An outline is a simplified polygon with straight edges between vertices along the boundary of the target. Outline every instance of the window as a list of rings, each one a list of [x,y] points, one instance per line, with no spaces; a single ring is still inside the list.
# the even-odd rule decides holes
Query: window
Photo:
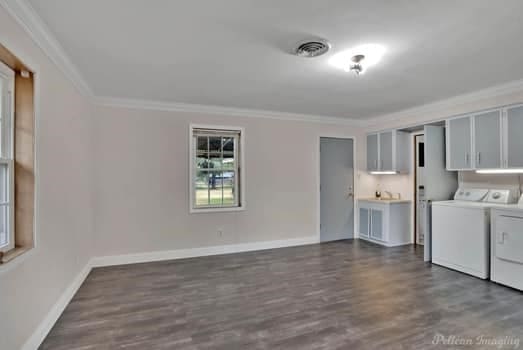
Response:
[[[35,149],[35,82],[36,76],[34,72],[4,46],[0,44],[0,271],[2,266],[34,248],[35,238]]]
[[[191,212],[222,211],[243,209],[244,200],[242,191],[243,179],[241,169],[243,130],[239,128],[231,128],[196,126],[191,126],[190,130],[191,136],[191,150],[190,154],[191,160],[190,170],[191,206]]]
[[[0,255],[14,248],[15,243],[14,234],[14,172],[13,149],[12,145],[13,141],[14,101],[14,87],[15,75],[13,70],[0,62],[0,160]]]

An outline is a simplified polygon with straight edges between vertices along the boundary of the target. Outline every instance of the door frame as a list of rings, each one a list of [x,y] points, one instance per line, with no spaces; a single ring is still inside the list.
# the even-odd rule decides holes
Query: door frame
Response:
[[[425,132],[424,131],[412,132],[413,148],[414,153],[413,158],[413,184],[414,188],[413,219],[413,243],[415,247],[418,246],[417,241],[417,236],[418,226],[417,228],[418,220],[417,216],[418,212],[417,208],[418,202],[418,184],[417,167],[418,153],[417,142],[417,138],[421,136],[425,136]]]
[[[315,148],[316,148],[316,210],[316,239],[318,243],[321,243],[321,230],[320,226],[321,222],[321,193],[320,189],[321,183],[321,154],[320,150],[321,142],[321,138],[330,138],[337,139],[352,140],[353,148],[353,218],[353,235],[356,239],[357,233],[356,226],[357,228],[356,207],[357,183],[356,173],[357,155],[356,148],[357,150],[357,138],[351,134],[338,133],[334,132],[335,133],[322,133],[317,135]]]

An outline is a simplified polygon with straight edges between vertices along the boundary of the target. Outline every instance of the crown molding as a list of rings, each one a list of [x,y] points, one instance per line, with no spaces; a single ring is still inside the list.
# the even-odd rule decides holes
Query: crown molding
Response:
[[[22,27],[51,60],[65,75],[84,96],[89,97],[93,96],[92,90],[71,60],[63,48],[51,32],[47,26],[27,0],[0,0],[0,4]]]
[[[152,110],[226,115],[242,117],[252,117],[313,122],[356,126],[361,124],[362,121],[346,118],[300,114],[262,110],[248,109],[170,102],[153,101],[137,99],[118,98],[95,96],[92,90],[58,41],[45,23],[27,0],[0,0],[0,5],[17,21],[33,40],[83,95],[90,99],[96,105]]]
[[[456,106],[479,102],[486,99],[518,93],[523,93],[523,79],[514,81],[484,89],[427,104],[392,113],[376,116],[366,120],[363,123],[365,127],[370,127],[377,126],[383,123],[388,123],[398,121],[405,119],[434,113],[443,112],[451,108],[455,108]],[[441,120],[452,116],[452,115],[441,117],[435,120]],[[473,111],[467,111],[465,113],[475,112]],[[427,122],[425,119],[423,122]]]
[[[95,96],[92,90],[82,75],[48,27],[27,0],[0,0],[0,5],[17,21],[33,40],[83,95],[90,99],[96,105],[152,110],[226,115],[242,117],[252,117],[300,121],[357,126],[361,125],[362,121],[353,119],[328,116],[321,116],[252,109],[245,109],[207,105],[154,101],[136,99],[118,98]]]
[[[22,27],[34,41],[84,96],[88,97],[94,104],[104,106],[151,110],[224,115],[243,117],[252,117],[284,120],[301,121],[352,126],[368,128],[376,127],[383,123],[388,123],[423,115],[441,112],[457,106],[477,102],[489,98],[523,92],[523,80],[515,81],[470,93],[388,114],[379,115],[364,119],[357,119],[292,113],[264,110],[181,103],[149,100],[95,96],[92,90],[82,75],[48,27],[27,0],[0,0],[0,4]]]
[[[93,97],[94,104],[100,106],[149,110],[173,112],[179,112],[222,115],[240,117],[247,117],[310,122],[343,125],[360,127],[363,121],[355,119],[327,116],[323,116],[282,112],[256,109],[250,109],[205,105],[170,102],[166,102],[150,100],[133,99],[109,97]]]

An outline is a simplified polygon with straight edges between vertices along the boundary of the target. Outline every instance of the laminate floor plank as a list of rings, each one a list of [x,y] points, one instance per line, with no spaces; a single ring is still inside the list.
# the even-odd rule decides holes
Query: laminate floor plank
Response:
[[[445,349],[464,348],[458,345],[432,344],[437,335],[475,341],[481,336],[497,340],[519,341],[523,348],[523,294],[518,291],[434,265],[423,263],[422,250],[409,246],[386,248],[358,240],[348,240],[324,244],[216,256],[99,268],[93,269],[41,346],[40,350],[171,349],[191,350],[228,349]],[[495,345],[474,343],[473,349],[498,349]],[[505,349],[514,349],[514,344],[505,344]]]

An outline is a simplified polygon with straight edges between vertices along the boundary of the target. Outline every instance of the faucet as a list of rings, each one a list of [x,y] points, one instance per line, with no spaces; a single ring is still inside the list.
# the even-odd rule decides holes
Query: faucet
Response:
[[[383,193],[387,194],[388,198],[388,199],[393,200],[395,199],[400,200],[401,198],[401,193],[396,193],[397,197],[397,198],[394,196],[396,195],[389,191],[385,191],[384,189]]]

